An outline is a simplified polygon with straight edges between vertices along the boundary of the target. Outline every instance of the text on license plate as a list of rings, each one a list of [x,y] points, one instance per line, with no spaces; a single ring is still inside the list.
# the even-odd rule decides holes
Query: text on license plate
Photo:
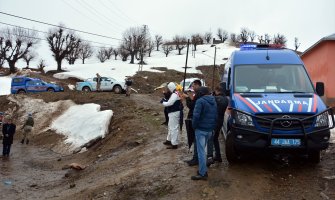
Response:
[[[271,141],[271,145],[274,146],[300,146],[301,144],[301,139],[286,139],[276,138],[272,138]]]

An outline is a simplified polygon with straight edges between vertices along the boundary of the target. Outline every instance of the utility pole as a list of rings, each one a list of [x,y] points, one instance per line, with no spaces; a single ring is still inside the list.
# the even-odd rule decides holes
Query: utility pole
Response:
[[[190,42],[188,38],[187,47],[186,59],[185,68],[184,74],[183,87],[183,93],[185,90],[185,85],[186,75],[186,71],[188,67],[187,66],[188,58],[189,46],[189,42]]]
[[[215,46],[214,60],[213,72],[212,79],[212,91],[214,91],[214,79],[215,69],[216,65],[215,67],[216,55],[216,51],[217,47]]]

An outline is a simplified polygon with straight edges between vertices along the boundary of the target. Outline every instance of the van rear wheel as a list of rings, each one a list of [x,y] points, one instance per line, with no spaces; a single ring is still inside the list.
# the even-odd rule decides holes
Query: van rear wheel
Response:
[[[225,144],[225,151],[226,157],[229,163],[234,164],[232,163],[236,163],[240,161],[240,156],[238,152],[235,147],[234,142],[234,138],[230,131],[228,131],[228,132]]]
[[[25,94],[26,92],[26,91],[21,89],[21,90],[18,91],[17,94]]]
[[[113,87],[113,91],[115,94],[119,94],[123,91],[122,90],[121,86],[117,85]]]

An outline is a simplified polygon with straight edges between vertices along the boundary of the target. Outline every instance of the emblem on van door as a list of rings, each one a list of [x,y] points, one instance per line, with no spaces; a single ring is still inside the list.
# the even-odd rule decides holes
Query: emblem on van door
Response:
[[[287,128],[291,126],[292,125],[292,121],[290,120],[286,120],[284,121],[280,121],[280,123],[283,127]],[[288,119],[292,118],[291,117],[287,115],[283,115],[285,116],[282,116],[282,118]]]

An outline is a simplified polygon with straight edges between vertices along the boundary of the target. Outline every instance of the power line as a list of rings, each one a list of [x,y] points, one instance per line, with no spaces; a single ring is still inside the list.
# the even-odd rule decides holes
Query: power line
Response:
[[[61,26],[52,24],[45,22],[44,22],[37,20],[32,19],[19,16],[7,13],[0,11],[0,15],[1,14],[17,18],[23,19],[25,20],[34,22],[42,24],[56,27],[65,29],[73,31],[87,34],[101,37],[110,39],[122,41],[123,40],[118,38],[106,36],[105,35],[97,34],[85,31],[78,30],[76,29],[68,28]]]
[[[103,20],[105,20],[105,22],[116,28],[121,31],[123,30],[119,27],[122,25],[116,25],[110,22],[109,19],[98,11],[92,6],[87,3],[83,0],[77,0],[78,3],[87,10],[99,18]]]
[[[0,24],[5,24],[3,25],[11,26],[24,29],[30,30],[42,33],[48,34],[48,32],[38,30],[24,27],[11,24],[5,23],[0,21]],[[108,46],[113,47],[117,46],[115,45],[103,43],[98,42],[89,40],[81,39],[83,41],[94,43]],[[95,47],[106,47],[104,46],[92,46]],[[42,39],[41,38],[39,39],[44,40],[46,39]]]
[[[100,24],[102,27],[105,27],[105,24],[101,23],[100,21],[95,19],[95,18],[90,17],[80,11],[80,10],[73,6],[65,0],[62,0],[62,2],[66,4],[78,13],[85,17],[86,18],[90,19],[92,22]],[[117,32],[113,31],[111,31],[115,34]],[[109,30],[111,30],[110,28]]]

